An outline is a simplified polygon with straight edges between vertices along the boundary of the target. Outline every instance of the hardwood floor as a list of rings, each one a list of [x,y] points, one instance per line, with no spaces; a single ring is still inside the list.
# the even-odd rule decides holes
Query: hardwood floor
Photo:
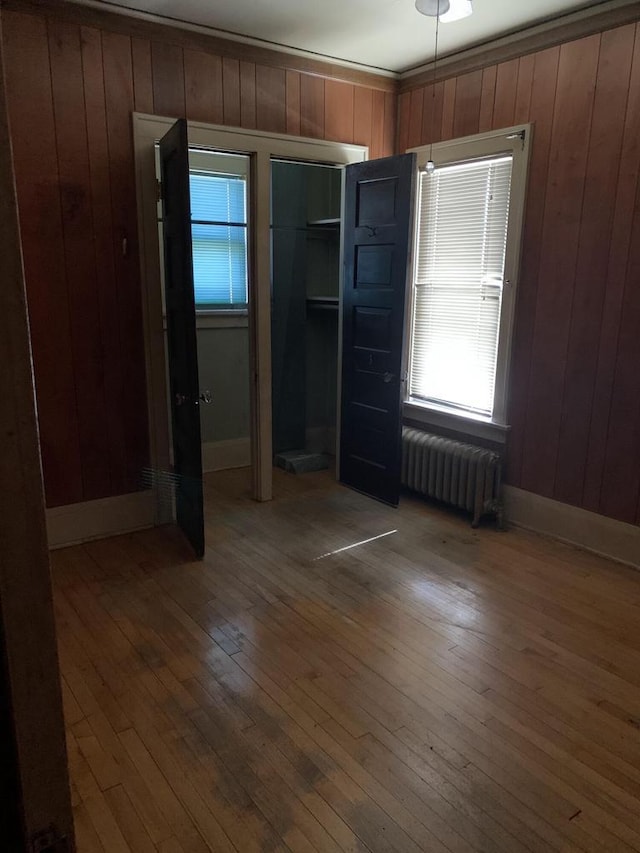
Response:
[[[267,505],[249,501],[246,470],[210,476],[206,484],[208,549],[203,563],[191,562],[175,530],[158,529],[55,552],[52,556],[74,808],[80,853],[134,851],[242,853],[282,851],[435,852],[640,851],[640,572],[523,532],[471,531],[467,520],[408,497],[397,512],[334,484],[325,472],[296,478],[276,471],[276,499]]]

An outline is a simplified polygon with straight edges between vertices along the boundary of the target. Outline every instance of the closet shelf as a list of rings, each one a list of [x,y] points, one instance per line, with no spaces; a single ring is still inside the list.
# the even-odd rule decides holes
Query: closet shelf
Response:
[[[339,306],[339,298],[336,296],[314,296],[306,298],[308,308],[323,310],[337,310]]]
[[[307,225],[311,228],[328,228],[335,229],[340,227],[341,222],[340,218],[323,218],[325,219],[320,219],[308,221]]]

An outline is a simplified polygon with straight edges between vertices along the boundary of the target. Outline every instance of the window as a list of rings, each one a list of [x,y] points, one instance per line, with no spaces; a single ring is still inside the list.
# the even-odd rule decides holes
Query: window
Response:
[[[506,388],[522,217],[528,146],[528,128],[516,129],[432,146],[436,170],[428,173],[425,167],[431,151],[419,148],[416,237],[413,288],[409,383],[409,401],[417,411],[421,406],[441,413],[505,424]]]
[[[430,174],[422,170],[419,177],[419,208],[411,388],[412,396],[488,415],[492,415],[509,206],[512,161],[511,156],[447,165]]]
[[[197,311],[202,314],[232,310],[246,312],[248,301],[247,248],[247,179],[249,168],[249,156],[196,148],[189,148],[189,174],[191,209],[192,253],[195,303]],[[162,228],[162,203],[158,202],[159,246],[163,245]],[[160,176],[159,147],[155,145],[156,176]],[[160,250],[161,279],[164,283],[164,256]]]
[[[217,174],[190,170],[193,266],[196,307],[220,309],[227,307],[247,308],[247,231],[246,206],[246,181],[243,175]]]

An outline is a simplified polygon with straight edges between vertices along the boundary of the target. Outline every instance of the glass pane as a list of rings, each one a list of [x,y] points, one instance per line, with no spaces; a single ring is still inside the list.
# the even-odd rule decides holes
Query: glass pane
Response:
[[[196,304],[223,305],[245,305],[247,301],[247,261],[246,230],[244,226],[211,225],[193,224],[192,229],[194,284]]]
[[[510,155],[441,167],[433,174],[421,174],[412,348],[411,392],[413,396],[490,414],[493,406],[509,206],[512,163]]]
[[[192,220],[201,221],[246,223],[246,211],[245,192],[246,182],[242,177],[198,174],[190,173],[191,210]]]

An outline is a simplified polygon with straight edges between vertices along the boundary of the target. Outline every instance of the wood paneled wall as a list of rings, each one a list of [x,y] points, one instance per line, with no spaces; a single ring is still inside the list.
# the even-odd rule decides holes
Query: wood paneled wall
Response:
[[[347,81],[335,67],[303,69],[282,55],[280,62],[227,42],[188,39],[179,31],[78,8],[15,7],[3,13],[8,92],[33,342],[47,502],[50,507],[139,489],[148,460],[148,434],[131,121],[133,110],[230,125],[369,145],[373,158],[393,153],[396,99],[388,81]],[[634,524],[640,522],[640,41],[637,25],[631,24],[400,94],[397,149],[532,120],[535,128],[510,394],[511,425],[508,480],[513,485]]]
[[[535,122],[510,389],[510,442],[507,479],[512,485],[630,523],[640,523],[640,182],[640,25],[631,24],[401,94],[399,100],[398,150],[524,122]]]
[[[144,25],[133,20],[75,7],[15,8],[3,13],[8,95],[32,332],[47,505],[54,506],[129,492],[141,487],[148,460],[148,431],[131,117],[133,110],[234,126],[369,145],[373,158],[393,153],[396,118],[396,98],[389,80],[363,83],[334,79],[338,72],[328,66],[330,74],[307,73],[269,59],[269,65],[255,61],[256,52],[227,42],[222,56],[206,49],[206,37],[191,38],[171,28]]]

